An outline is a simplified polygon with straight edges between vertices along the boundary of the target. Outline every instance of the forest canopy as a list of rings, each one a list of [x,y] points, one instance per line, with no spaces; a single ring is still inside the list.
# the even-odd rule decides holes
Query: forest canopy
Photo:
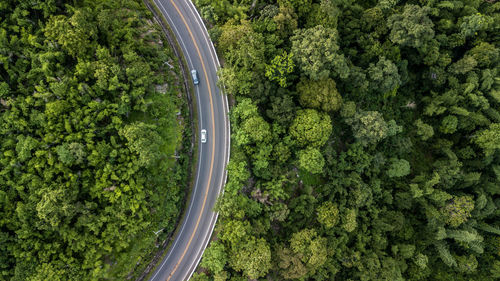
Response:
[[[0,280],[125,280],[141,273],[158,241],[154,231],[165,229],[160,235],[162,239],[175,227],[183,192],[187,161],[183,155],[176,161],[172,156],[179,147],[183,132],[182,116],[176,117],[179,110],[185,107],[179,85],[179,68],[174,56],[149,12],[141,1],[127,0],[99,1],[72,1],[70,5],[61,1],[8,1],[0,1]]]
[[[500,2],[485,0],[442,1],[426,0],[404,1],[379,0],[367,1],[341,0],[283,0],[271,1],[195,0],[198,10],[211,27],[209,32],[224,63],[219,73],[221,84],[235,102],[230,114],[233,139],[225,192],[218,202],[219,219],[214,240],[205,253],[201,266],[204,270],[194,275],[193,280],[493,280],[500,279],[500,36]]]

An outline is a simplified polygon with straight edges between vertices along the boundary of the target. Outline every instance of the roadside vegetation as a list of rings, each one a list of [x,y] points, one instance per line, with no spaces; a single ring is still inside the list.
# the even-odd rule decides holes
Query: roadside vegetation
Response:
[[[32,1],[0,1],[0,280],[38,281],[43,280],[124,280],[140,275],[159,245],[174,228],[183,201],[189,169],[186,152],[190,147],[188,111],[183,94],[179,65],[157,25],[141,0],[85,1]]]
[[[419,1],[289,0],[267,1],[195,0],[198,10],[211,27],[210,34],[224,63],[219,75],[227,93],[231,95],[235,103],[231,110],[232,143],[227,186],[218,203],[219,219],[214,239],[204,253],[200,271],[191,279],[196,281],[291,280],[495,280],[500,278],[500,77],[500,2],[478,0],[456,1]]]

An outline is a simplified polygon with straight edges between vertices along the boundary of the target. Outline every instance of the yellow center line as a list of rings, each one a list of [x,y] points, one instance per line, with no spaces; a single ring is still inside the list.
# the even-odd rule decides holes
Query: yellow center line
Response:
[[[204,62],[202,58],[200,50],[198,46],[191,30],[188,25],[186,20],[173,0],[170,1],[180,16],[187,29],[196,49],[198,55],[200,59],[202,65],[202,69],[205,76],[206,81],[209,93],[209,97],[211,109],[212,135],[212,149],[209,176],[206,187],[203,203],[194,229],[191,235],[187,245],[184,250],[183,254],[166,280],[169,281],[173,276],[184,257],[193,239],[199,225],[206,203],[210,184],[212,175],[214,159],[215,143],[215,132],[214,134],[215,125],[213,107],[212,95],[211,88],[206,69]]]

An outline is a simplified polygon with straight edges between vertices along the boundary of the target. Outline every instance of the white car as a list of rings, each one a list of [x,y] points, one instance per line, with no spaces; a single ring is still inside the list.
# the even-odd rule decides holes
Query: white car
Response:
[[[202,143],[206,143],[207,139],[207,131],[204,129],[202,129],[201,132],[201,141]]]
[[[197,76],[197,71],[193,69],[192,71],[191,69],[191,71],[193,82],[195,85],[199,84],[198,75]]]

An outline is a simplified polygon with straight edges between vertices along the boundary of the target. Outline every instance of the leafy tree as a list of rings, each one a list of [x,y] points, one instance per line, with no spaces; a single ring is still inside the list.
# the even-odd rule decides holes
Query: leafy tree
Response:
[[[474,208],[474,202],[472,198],[468,196],[461,196],[459,197],[455,197],[448,202],[442,211],[446,217],[447,223],[454,227],[456,227],[465,222],[471,216],[471,212]]]
[[[487,156],[492,154],[500,148],[500,123],[491,123],[488,129],[481,130],[478,134],[474,140],[476,144],[477,144],[482,148],[484,152]]]
[[[261,117],[256,115],[244,120],[242,124],[242,128],[241,132],[246,134],[247,137],[251,143],[266,142],[270,139],[271,135],[270,128],[269,124]],[[241,145],[246,143],[240,142]]]
[[[305,16],[310,10],[312,1],[310,0],[277,0],[281,7],[282,6],[290,6],[292,7],[298,12],[299,16]]]
[[[323,78],[327,78],[330,74],[330,69],[333,68],[336,75],[342,78],[348,77],[349,73],[346,61],[343,55],[339,54],[338,37],[338,32],[334,29],[329,29],[320,25],[308,29],[296,30],[290,40],[292,44],[291,52],[293,53],[296,60],[303,73],[312,79],[317,80]]]
[[[403,177],[409,174],[410,172],[410,165],[408,161],[404,159],[393,159],[391,164],[387,172],[388,176],[392,178],[395,177]]]
[[[155,131],[156,126],[140,122],[136,122],[125,126],[119,133],[126,138],[128,142],[128,145],[131,150],[139,155],[138,162],[139,165],[147,167],[152,165],[163,156],[157,151],[160,151],[159,146],[161,142],[161,138],[159,134]]]
[[[497,63],[498,63],[499,55],[500,57],[499,51],[495,46],[486,42],[481,42],[476,46],[469,51],[468,54],[477,62],[479,66],[484,67],[488,67]]]
[[[208,281],[211,279],[204,273],[194,273],[192,277],[191,276],[191,280],[196,281]]]
[[[421,119],[419,119],[415,121],[415,124],[417,128],[417,133],[421,138],[423,141],[427,140],[433,136],[434,134],[434,130],[432,126],[423,122]]]
[[[215,273],[219,273],[223,270],[225,265],[227,262],[227,256],[225,250],[224,245],[218,242],[212,242],[209,247],[205,251],[202,261],[200,264],[203,267],[207,268],[211,272]]]
[[[323,225],[327,228],[331,228],[337,224],[339,220],[339,211],[336,205],[329,201],[325,202],[321,205],[321,206],[317,208],[317,220]]]
[[[66,143],[57,147],[56,146],[56,151],[59,157],[60,161],[69,166],[73,164],[82,164],[86,156],[86,152],[84,147],[82,144],[78,143],[74,143],[68,144]]]
[[[426,43],[434,37],[435,33],[433,29],[434,25],[430,18],[428,16],[432,9],[428,7],[421,7],[417,5],[409,4],[405,4],[402,14],[395,13],[388,18],[388,25],[391,30],[390,35],[390,40],[395,43],[399,44],[403,46],[408,46],[416,48],[420,48]]]
[[[221,51],[225,52],[232,48],[235,48],[240,40],[246,35],[252,33],[252,29],[250,23],[250,22],[244,20],[238,23],[233,20],[226,23],[221,27],[222,31],[218,41],[218,47]]]
[[[274,23],[275,22],[278,35],[282,38],[286,38],[290,36],[297,27],[298,23],[297,20],[297,16],[292,6],[288,5],[288,3],[284,3],[279,5],[279,9],[276,15],[272,18]]]
[[[356,113],[353,117],[345,120],[351,125],[355,137],[361,144],[366,145],[376,143],[385,138],[389,135],[389,127],[386,121],[384,120],[382,115],[377,111],[362,111]]]
[[[342,102],[342,98],[338,91],[337,92],[335,81],[329,78],[316,81],[312,80],[301,80],[301,82],[297,84],[297,90],[300,96],[300,102],[303,107],[308,107],[316,109],[320,109],[326,112],[336,111],[340,109]]]
[[[493,23],[493,19],[487,16],[482,15],[481,13],[476,13],[478,14],[473,14],[462,18],[462,22],[460,26],[460,30],[461,34],[465,37],[468,37],[472,35],[477,35],[477,32],[483,30],[487,29],[489,24]]]
[[[282,271],[282,275],[286,278],[303,278],[308,275],[314,274],[327,260],[326,243],[327,242],[325,238],[318,235],[316,231],[311,229],[305,229],[293,234],[290,240],[290,250],[286,249],[280,252],[280,266]]]
[[[332,129],[331,120],[329,116],[323,113],[320,113],[315,110],[311,109],[307,109],[299,111],[290,128],[290,134],[297,140],[298,144],[302,146],[306,146],[319,147],[325,144],[329,137],[331,133]]]
[[[245,242],[237,245],[237,248],[232,253],[230,257],[230,262],[235,270],[244,272],[242,273],[252,279],[254,279],[265,276],[271,267],[271,252],[268,243],[262,238],[259,239],[251,237]]]
[[[342,222],[343,222],[342,226],[347,232],[351,232],[355,230],[358,224],[357,225],[356,214],[356,210],[352,209],[347,209],[343,217],[342,218]]]
[[[284,127],[288,127],[291,123],[295,117],[296,111],[296,106],[293,101],[292,96],[288,95],[283,95],[285,96],[271,97],[272,105],[268,110],[267,108],[266,114],[269,118],[273,119],[278,124]]]
[[[414,260],[415,263],[419,268],[424,269],[427,267],[428,263],[428,257],[425,255],[421,253],[417,253],[419,254],[415,255]]]
[[[469,274],[475,272],[477,268],[478,264],[477,260],[474,255],[470,255],[468,256],[461,256],[457,257],[457,267],[458,271]]]
[[[69,18],[63,15],[51,17],[45,28],[45,36],[50,40],[55,40],[71,55],[75,57],[85,57],[88,53],[88,48],[93,40],[95,40],[97,36],[97,29],[95,25],[95,21],[91,18],[92,14],[91,10],[87,7],[86,8],[75,10],[72,16]]]
[[[291,249],[284,247],[280,247],[278,250],[278,257],[279,261],[278,265],[280,269],[282,276],[286,279],[293,279],[302,278],[307,275],[307,270],[304,264],[301,260],[299,256],[294,254]]]
[[[440,131],[444,133],[450,134],[455,132],[457,128],[458,122],[458,118],[452,115],[448,115],[450,116],[447,116],[443,119],[440,127]]]
[[[388,60],[383,57],[381,57],[376,65],[371,63],[368,69],[368,76],[371,80],[370,87],[376,91],[381,93],[385,96],[394,96],[401,83],[400,75],[398,74],[398,70],[395,64]]]
[[[286,75],[293,72],[294,64],[293,59],[293,54],[287,54],[286,51],[281,55],[277,55],[271,62],[271,64],[266,66],[266,76],[272,81],[277,81],[281,87],[286,87],[287,85],[286,79]]]
[[[309,147],[305,149],[298,152],[299,164],[300,167],[305,170],[309,172],[314,174],[318,174],[322,172],[325,162],[323,157],[318,149],[311,147]]]

